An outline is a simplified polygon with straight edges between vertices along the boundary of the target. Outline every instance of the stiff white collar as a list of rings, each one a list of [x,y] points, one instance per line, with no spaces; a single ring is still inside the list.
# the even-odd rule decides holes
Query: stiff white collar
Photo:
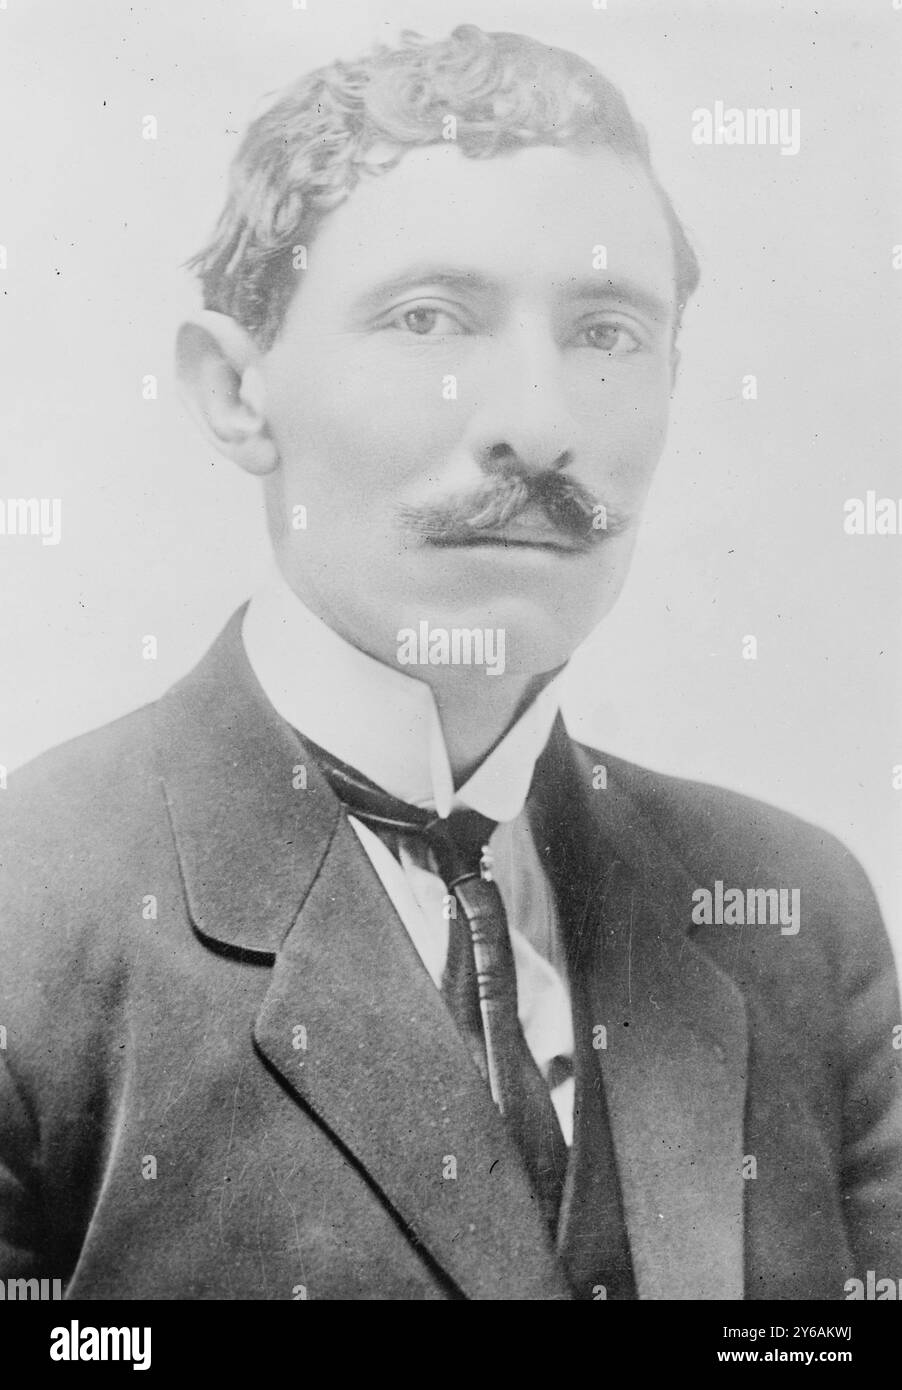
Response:
[[[456,792],[436,702],[428,685],[359,651],[311,613],[277,571],[252,598],[243,621],[242,635],[247,656],[259,684],[276,711],[299,732],[400,799],[446,816],[455,807],[467,806],[500,823],[515,819],[523,809],[537,760],[545,746],[560,705],[560,674],[554,677],[471,776]]]

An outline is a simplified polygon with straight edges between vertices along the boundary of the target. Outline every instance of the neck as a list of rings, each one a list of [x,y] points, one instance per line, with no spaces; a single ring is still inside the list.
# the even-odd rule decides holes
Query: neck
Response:
[[[430,682],[440,719],[449,760],[456,786],[460,786],[482,761],[555,673],[551,672],[537,676],[505,676],[489,679],[476,679],[454,671],[450,680]]]
[[[460,786],[483,760],[525,709],[557,672],[553,670],[539,674],[505,674],[488,677],[486,673],[447,667],[430,667],[428,680],[438,711],[449,761],[456,786]],[[287,583],[301,602],[344,640],[377,660],[386,660],[376,647],[360,640],[359,636],[310,584],[309,577],[297,575],[286,566],[277,549],[277,560]],[[417,679],[427,679],[425,668],[417,668]]]

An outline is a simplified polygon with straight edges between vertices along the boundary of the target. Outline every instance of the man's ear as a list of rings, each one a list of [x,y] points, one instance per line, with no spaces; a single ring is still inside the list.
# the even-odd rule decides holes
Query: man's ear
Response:
[[[176,370],[182,395],[206,437],[220,451],[249,473],[263,475],[274,471],[279,461],[278,452],[270,433],[265,413],[265,389],[260,366],[260,351],[249,334],[231,317],[206,309],[179,327],[176,348]]]

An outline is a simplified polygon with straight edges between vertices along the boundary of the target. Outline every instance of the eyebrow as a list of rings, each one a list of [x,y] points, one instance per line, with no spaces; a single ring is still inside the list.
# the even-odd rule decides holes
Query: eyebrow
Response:
[[[412,266],[372,286],[353,301],[352,312],[362,314],[375,312],[388,300],[420,284],[434,285],[454,293],[498,295],[502,287],[500,282],[472,270],[426,263]],[[609,303],[623,303],[656,321],[667,322],[675,315],[676,306],[648,287],[629,277],[616,278],[602,273],[570,280],[564,288],[565,298],[576,301],[587,300]]]
[[[397,274],[379,282],[362,293],[353,303],[353,311],[360,313],[376,311],[386,301],[418,284],[436,285],[456,293],[491,293],[499,288],[497,283],[476,272],[463,269],[452,269],[445,265],[426,263],[420,265],[413,265]]]
[[[602,275],[594,277],[585,277],[572,281],[567,290],[567,297],[578,300],[594,300],[627,304],[652,319],[665,322],[674,315],[676,306],[655,291],[629,277],[615,278]]]

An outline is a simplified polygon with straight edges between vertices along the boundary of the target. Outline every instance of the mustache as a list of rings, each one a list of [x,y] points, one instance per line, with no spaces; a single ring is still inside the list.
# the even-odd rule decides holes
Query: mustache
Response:
[[[497,530],[516,519],[531,506],[538,506],[554,529],[584,550],[592,549],[606,538],[621,533],[631,520],[626,514],[602,503],[579,481],[558,472],[535,475],[511,474],[488,482],[478,489],[429,506],[405,508],[401,515],[403,523],[423,539],[435,544],[464,544],[480,534]]]

